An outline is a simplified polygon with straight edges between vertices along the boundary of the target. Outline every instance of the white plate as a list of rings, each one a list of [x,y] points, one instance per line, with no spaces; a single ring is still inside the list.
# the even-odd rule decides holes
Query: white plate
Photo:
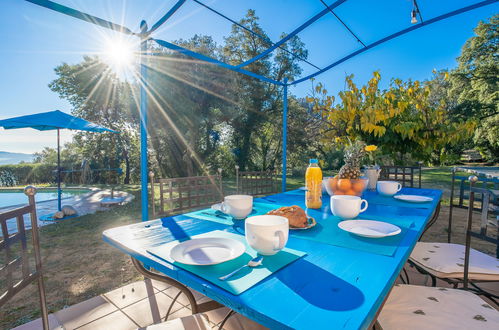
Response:
[[[416,195],[406,195],[400,194],[402,195],[395,195],[394,198],[402,201],[416,203],[424,203],[433,201],[433,198],[424,196]]]
[[[245,252],[245,248],[244,244],[236,240],[228,238],[219,238],[213,237],[211,238],[201,238],[193,239],[180,243],[172,248],[170,255],[172,259],[183,264],[194,265],[214,265],[237,258]]]
[[[299,187],[298,189],[303,191],[307,191],[307,189],[304,185],[303,187]]]
[[[379,238],[397,235],[402,231],[399,227],[389,223],[379,221],[369,220],[348,220],[337,223],[339,228],[346,231],[360,236],[374,238]]]

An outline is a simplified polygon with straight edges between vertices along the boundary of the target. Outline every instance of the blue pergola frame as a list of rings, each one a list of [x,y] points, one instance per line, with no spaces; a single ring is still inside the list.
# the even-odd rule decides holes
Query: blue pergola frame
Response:
[[[147,85],[147,67],[144,62],[143,56],[148,52],[147,41],[152,40],[161,46],[205,62],[212,64],[270,83],[283,87],[283,102],[282,137],[283,141],[282,160],[282,191],[286,191],[287,131],[287,94],[288,86],[295,85],[312,78],[376,46],[420,28],[471,10],[495,3],[499,0],[484,0],[435,17],[424,21],[419,10],[420,22],[369,44],[365,45],[332,10],[349,0],[338,0],[329,5],[322,1],[325,8],[280,40],[275,43],[265,37],[258,34],[209,6],[198,0],[192,1],[258,37],[266,41],[270,46],[264,51],[252,58],[236,66],[231,65],[187,49],[163,40],[151,38],[152,33],[171,18],[180,7],[184,4],[187,0],[178,0],[174,6],[149,29],[145,20],[140,23],[140,32],[134,32],[123,26],[80,11],[49,0],[24,0],[38,5],[105,28],[140,38],[140,50],[139,54],[140,72],[140,100],[141,168],[141,202],[142,220],[146,222],[149,218],[148,211],[148,171],[147,148],[147,110],[148,106],[146,89]],[[284,50],[296,58],[316,68],[318,71],[294,81],[288,83],[287,77],[281,82],[252,72],[243,68],[265,57],[281,46],[316,21],[328,13],[333,14],[363,47],[324,67],[321,68],[291,52]]]

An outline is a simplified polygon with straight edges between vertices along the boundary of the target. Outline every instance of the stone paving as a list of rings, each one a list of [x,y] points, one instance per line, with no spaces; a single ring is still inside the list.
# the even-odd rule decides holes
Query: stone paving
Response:
[[[168,320],[184,317],[192,314],[187,298],[181,294],[175,301],[175,297],[180,293],[178,289],[157,281],[147,279],[132,283],[102,295],[97,296],[49,315],[50,328],[60,330],[79,329],[106,330],[110,329],[129,330],[143,328],[153,324],[164,322],[169,311]],[[266,328],[245,317],[236,314],[229,318],[223,329],[230,330],[258,330]],[[230,310],[225,307],[221,307],[202,313],[213,329],[217,328],[220,323]],[[18,330],[30,330],[41,329],[41,318],[13,329]],[[193,292],[198,305],[211,300],[197,292]]]

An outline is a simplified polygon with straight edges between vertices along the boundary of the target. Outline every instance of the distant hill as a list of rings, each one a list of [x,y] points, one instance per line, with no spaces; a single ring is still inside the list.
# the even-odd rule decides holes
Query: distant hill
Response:
[[[33,154],[15,153],[10,152],[0,151],[0,165],[17,164],[23,161],[25,162],[29,162],[33,161],[34,156]]]

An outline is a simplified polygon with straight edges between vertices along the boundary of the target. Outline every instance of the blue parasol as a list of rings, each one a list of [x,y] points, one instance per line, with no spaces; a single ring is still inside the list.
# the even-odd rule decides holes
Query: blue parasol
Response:
[[[107,132],[118,133],[118,132],[71,115],[58,110],[46,112],[30,115],[21,116],[2,120],[0,120],[0,127],[7,129],[32,128],[42,131],[51,130],[57,130],[57,143],[58,161],[57,172],[58,194],[58,210],[61,211],[61,178],[60,155],[60,129],[67,129],[102,133],[103,132]]]

